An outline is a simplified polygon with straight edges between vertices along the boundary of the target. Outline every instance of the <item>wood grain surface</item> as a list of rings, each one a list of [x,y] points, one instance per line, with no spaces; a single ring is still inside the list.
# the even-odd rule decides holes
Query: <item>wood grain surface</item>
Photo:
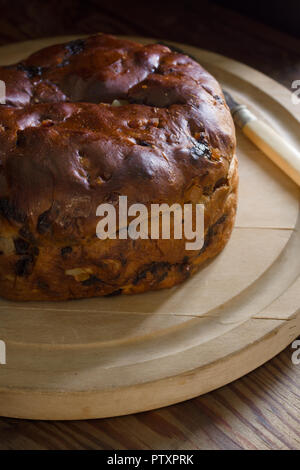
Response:
[[[9,419],[0,419],[0,449],[300,449],[300,402],[299,397],[300,367],[292,364],[291,357],[293,350],[289,347],[276,358],[240,380],[209,394],[184,403],[159,410],[126,417],[78,422],[38,422]],[[122,34],[150,36],[188,43],[226,55],[248,64],[266,73],[290,88],[291,82],[300,78],[300,41],[272,30],[232,13],[204,2],[193,3],[185,2],[185,7],[173,5],[170,10],[170,2],[151,2],[147,8],[142,2],[126,5],[126,10],[121,2],[111,1],[104,6],[95,1],[84,1],[84,10],[78,1],[58,1],[46,2],[30,1],[17,8],[13,1],[0,3],[1,10],[0,23],[0,44],[40,37],[101,31]]]
[[[60,422],[30,421],[7,419],[0,419],[0,449],[134,449],[300,449],[300,409],[299,396],[300,366],[293,365],[291,361],[292,348],[288,348],[283,353],[247,376],[207,395],[176,405],[155,411],[117,418],[86,421]]]

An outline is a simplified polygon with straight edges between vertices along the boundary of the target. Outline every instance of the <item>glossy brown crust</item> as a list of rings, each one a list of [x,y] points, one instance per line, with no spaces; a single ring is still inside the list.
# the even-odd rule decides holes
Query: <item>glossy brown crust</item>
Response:
[[[235,157],[235,135],[232,120],[218,83],[196,61],[165,46],[154,44],[145,46],[105,35],[97,35],[90,38],[48,48],[36,53],[20,64],[0,68],[0,79],[7,83],[7,104],[0,106],[0,296],[19,300],[59,300],[121,293],[132,293],[172,286],[196,271],[201,263],[219,252],[230,236],[236,211],[237,172]],[[185,240],[100,240],[96,239],[96,206],[105,202],[117,203],[119,195],[127,195],[129,204],[204,202],[206,241],[200,253],[185,250]],[[126,100],[130,103],[119,107],[110,106],[114,99]],[[66,274],[75,269],[79,274]]]

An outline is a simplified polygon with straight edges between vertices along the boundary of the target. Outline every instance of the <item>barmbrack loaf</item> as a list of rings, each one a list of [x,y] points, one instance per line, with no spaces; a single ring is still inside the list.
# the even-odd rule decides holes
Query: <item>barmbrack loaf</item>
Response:
[[[201,264],[221,251],[228,240],[233,227],[237,202],[237,163],[235,155],[235,134],[232,119],[218,82],[190,57],[159,44],[143,45],[106,35],[96,36],[46,48],[15,65],[0,68],[0,79],[6,83],[6,105],[0,105],[0,296],[16,300],[59,300],[118,294],[129,294],[170,287],[183,281],[196,272]],[[99,239],[96,234],[98,205],[106,203],[119,206],[119,196],[127,196],[128,205],[139,203],[148,207],[152,204],[203,204],[205,208],[205,239],[201,249],[186,250],[186,239]]]

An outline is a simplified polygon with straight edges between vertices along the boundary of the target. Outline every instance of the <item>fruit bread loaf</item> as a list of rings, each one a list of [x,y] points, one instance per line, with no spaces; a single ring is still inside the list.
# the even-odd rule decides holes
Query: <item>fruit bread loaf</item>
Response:
[[[193,59],[164,45],[154,44],[144,45],[102,34],[50,47],[37,52],[18,64],[0,67],[0,79],[6,83],[6,104],[0,105],[0,296],[15,300],[62,300],[106,295],[129,294],[170,287],[183,281],[196,272],[201,264],[221,251],[230,237],[236,213],[238,183],[234,125],[220,87],[216,80]],[[201,249],[186,250],[186,239],[98,238],[96,232],[98,222],[97,207],[105,202],[118,208],[119,196],[127,196],[128,205],[139,203],[148,207],[152,204],[204,204],[204,243]]]

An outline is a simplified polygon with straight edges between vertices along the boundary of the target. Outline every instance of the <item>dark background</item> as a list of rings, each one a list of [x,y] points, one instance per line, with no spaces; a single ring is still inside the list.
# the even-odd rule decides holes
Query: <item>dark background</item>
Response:
[[[148,16],[149,9],[158,14],[157,20],[159,21],[160,13],[167,14],[171,16],[181,9],[183,12],[190,9],[200,11],[200,23],[201,21],[201,12],[204,13],[208,4],[221,6],[241,13],[263,23],[271,26],[279,30],[295,36],[300,37],[300,27],[299,23],[300,15],[300,4],[299,0],[250,0],[242,2],[239,0],[217,0],[207,1],[195,0],[175,1],[177,0],[126,1],[104,0],[85,1],[73,0],[74,1],[62,0],[58,1],[54,0],[45,1],[41,0],[0,0],[1,11],[1,15],[10,15],[18,20],[18,16],[35,11],[39,19],[41,25],[47,30],[51,22],[51,18],[56,18],[59,26],[62,19],[62,14],[65,16],[63,20],[67,27],[71,27],[75,28],[79,27],[84,28],[90,21],[90,15],[91,11],[99,9],[105,13],[114,10],[116,16],[119,12],[121,18],[123,11],[127,10],[130,14],[134,9],[139,17],[142,25],[153,19]],[[47,15],[51,10],[51,16]],[[75,23],[71,22],[76,19]]]
[[[273,27],[287,33],[300,37],[300,0],[284,0],[280,1],[260,0],[252,0],[247,2],[243,2],[234,0],[215,0],[216,3],[225,7],[233,9]]]
[[[32,0],[23,1],[9,0],[0,0],[0,45],[36,38],[63,35],[102,32],[127,35],[138,35],[186,43],[217,52],[248,64],[262,71],[290,88],[292,81],[300,77],[300,45],[298,21],[300,14],[300,0],[268,1],[254,0],[242,3],[230,0],[203,1],[199,0],[172,1],[156,0],[145,1],[95,0],[52,0],[48,1]]]

